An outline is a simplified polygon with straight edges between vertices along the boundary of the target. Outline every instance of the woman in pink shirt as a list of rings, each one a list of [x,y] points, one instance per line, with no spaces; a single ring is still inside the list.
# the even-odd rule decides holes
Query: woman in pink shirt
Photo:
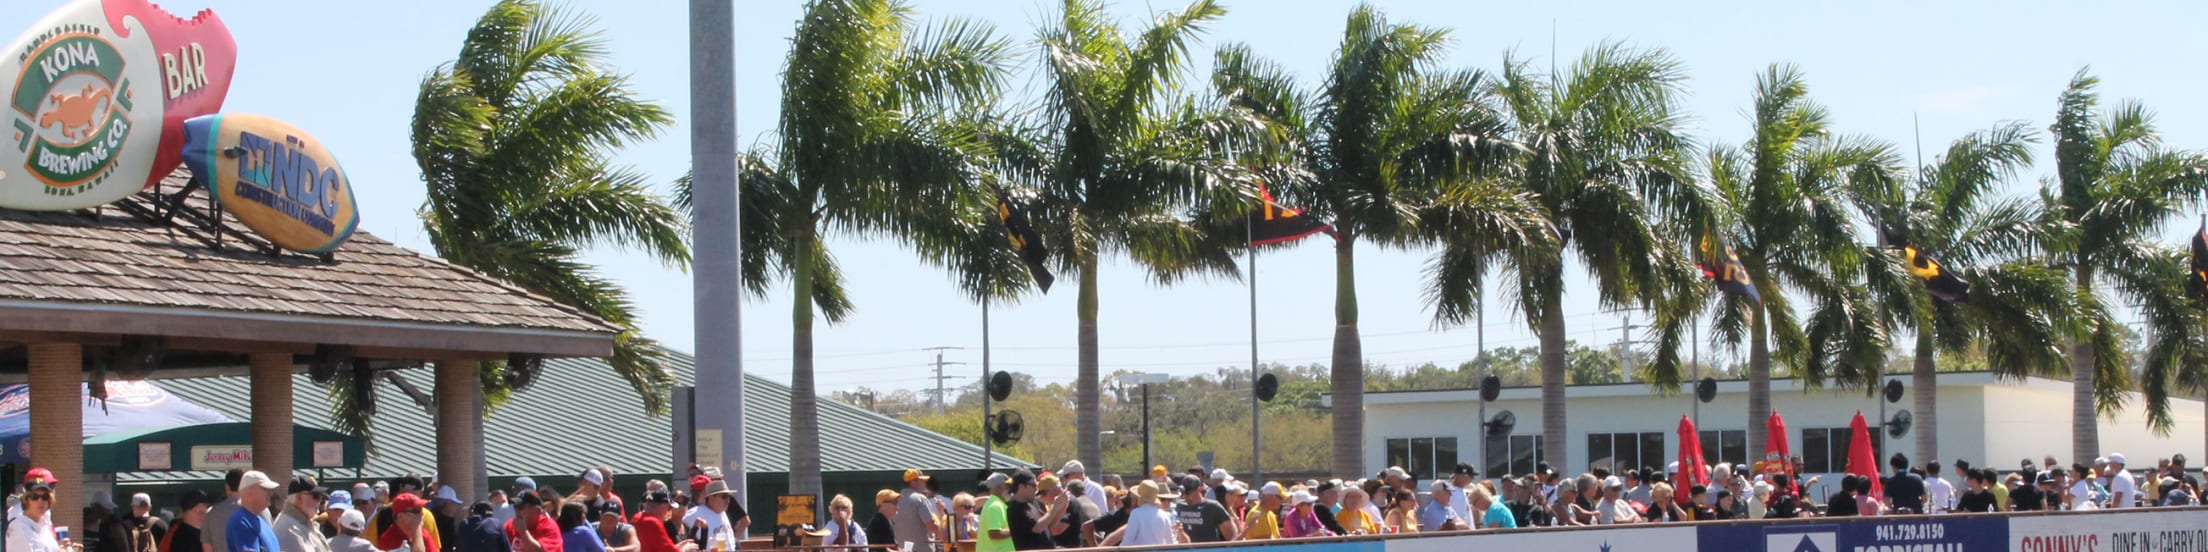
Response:
[[[1291,500],[1293,505],[1283,521],[1284,525],[1283,532],[1286,538],[1333,536],[1332,532],[1327,529],[1316,514],[1312,505],[1317,501],[1316,497],[1307,491],[1300,490],[1293,493]]]

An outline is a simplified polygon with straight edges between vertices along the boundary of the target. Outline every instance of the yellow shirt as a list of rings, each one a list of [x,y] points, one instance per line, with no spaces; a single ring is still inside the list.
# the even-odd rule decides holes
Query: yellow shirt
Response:
[[[2010,511],[2009,499],[2010,491],[2006,485],[1995,484],[1989,488],[1994,496],[1996,511],[2003,512]]]
[[[1278,517],[1276,513],[1260,509],[1252,511],[1248,519],[1248,526],[1242,539],[1246,540],[1275,539],[1282,538]]]
[[[1336,515],[1336,520],[1346,532],[1368,534],[1380,534],[1381,530],[1376,520],[1361,508],[1352,508],[1344,506]]]

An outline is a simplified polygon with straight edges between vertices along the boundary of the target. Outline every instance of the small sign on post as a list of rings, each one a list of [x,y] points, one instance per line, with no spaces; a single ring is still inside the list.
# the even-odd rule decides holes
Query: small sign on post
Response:
[[[722,430],[699,428],[694,435],[694,448],[695,462],[701,466],[720,466],[722,462],[721,454],[722,448]]]
[[[344,467],[344,441],[313,441],[312,446],[312,468],[337,468]]]
[[[164,471],[173,469],[173,460],[171,442],[140,442],[138,446],[138,466],[140,471]]]

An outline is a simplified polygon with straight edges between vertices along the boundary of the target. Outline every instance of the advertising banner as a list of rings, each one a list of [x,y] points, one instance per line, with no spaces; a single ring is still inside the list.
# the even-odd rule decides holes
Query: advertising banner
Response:
[[[2012,552],[2208,552],[2208,511],[2194,510],[2154,510],[2023,516],[2010,518],[2009,542]]]
[[[1512,531],[1478,533],[1459,536],[1400,538],[1387,540],[1387,552],[1455,552],[1467,550],[1536,550],[1545,552],[1695,552],[1697,534],[1695,528],[1684,526],[1638,526],[1624,528]]]
[[[1711,525],[1698,527],[1698,547],[1705,552],[1993,552],[2008,549],[2009,520],[1993,517],[1943,518],[1933,517],[1907,517],[1884,522],[1878,518],[1825,518],[1803,523],[1772,523]]]

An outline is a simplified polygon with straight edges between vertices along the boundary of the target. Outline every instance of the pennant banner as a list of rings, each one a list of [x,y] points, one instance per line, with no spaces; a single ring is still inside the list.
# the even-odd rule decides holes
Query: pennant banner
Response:
[[[1005,228],[1008,239],[1013,249],[1027,266],[1037,286],[1042,292],[1047,293],[1055,279],[1046,266],[1049,253],[1041,238],[1034,230],[1026,216],[1010,202],[1001,189],[995,189],[997,217]]]
[[[1907,263],[1910,273],[1923,282],[1929,294],[1948,303],[1958,303],[1968,301],[1969,284],[1946,269],[1943,264],[1915,247],[1902,232],[1892,228],[1882,227],[1879,232],[1886,246],[1898,249]]]
[[[1740,295],[1757,304],[1761,304],[1760,294],[1754,286],[1751,279],[1735,251],[1727,245],[1722,244],[1712,236],[1704,235],[1702,242],[1702,261],[1699,265],[1705,277],[1710,278],[1721,291]]]
[[[2190,262],[2190,275],[2188,283],[2190,289],[2198,300],[2204,304],[2208,304],[2208,222],[2204,222],[2201,228],[2191,240],[2192,254]]]
[[[1330,225],[1295,210],[1278,205],[1264,185],[1260,184],[1259,190],[1262,203],[1260,211],[1249,215],[1249,238],[1252,246],[1290,242],[1321,232],[1332,230]]]

